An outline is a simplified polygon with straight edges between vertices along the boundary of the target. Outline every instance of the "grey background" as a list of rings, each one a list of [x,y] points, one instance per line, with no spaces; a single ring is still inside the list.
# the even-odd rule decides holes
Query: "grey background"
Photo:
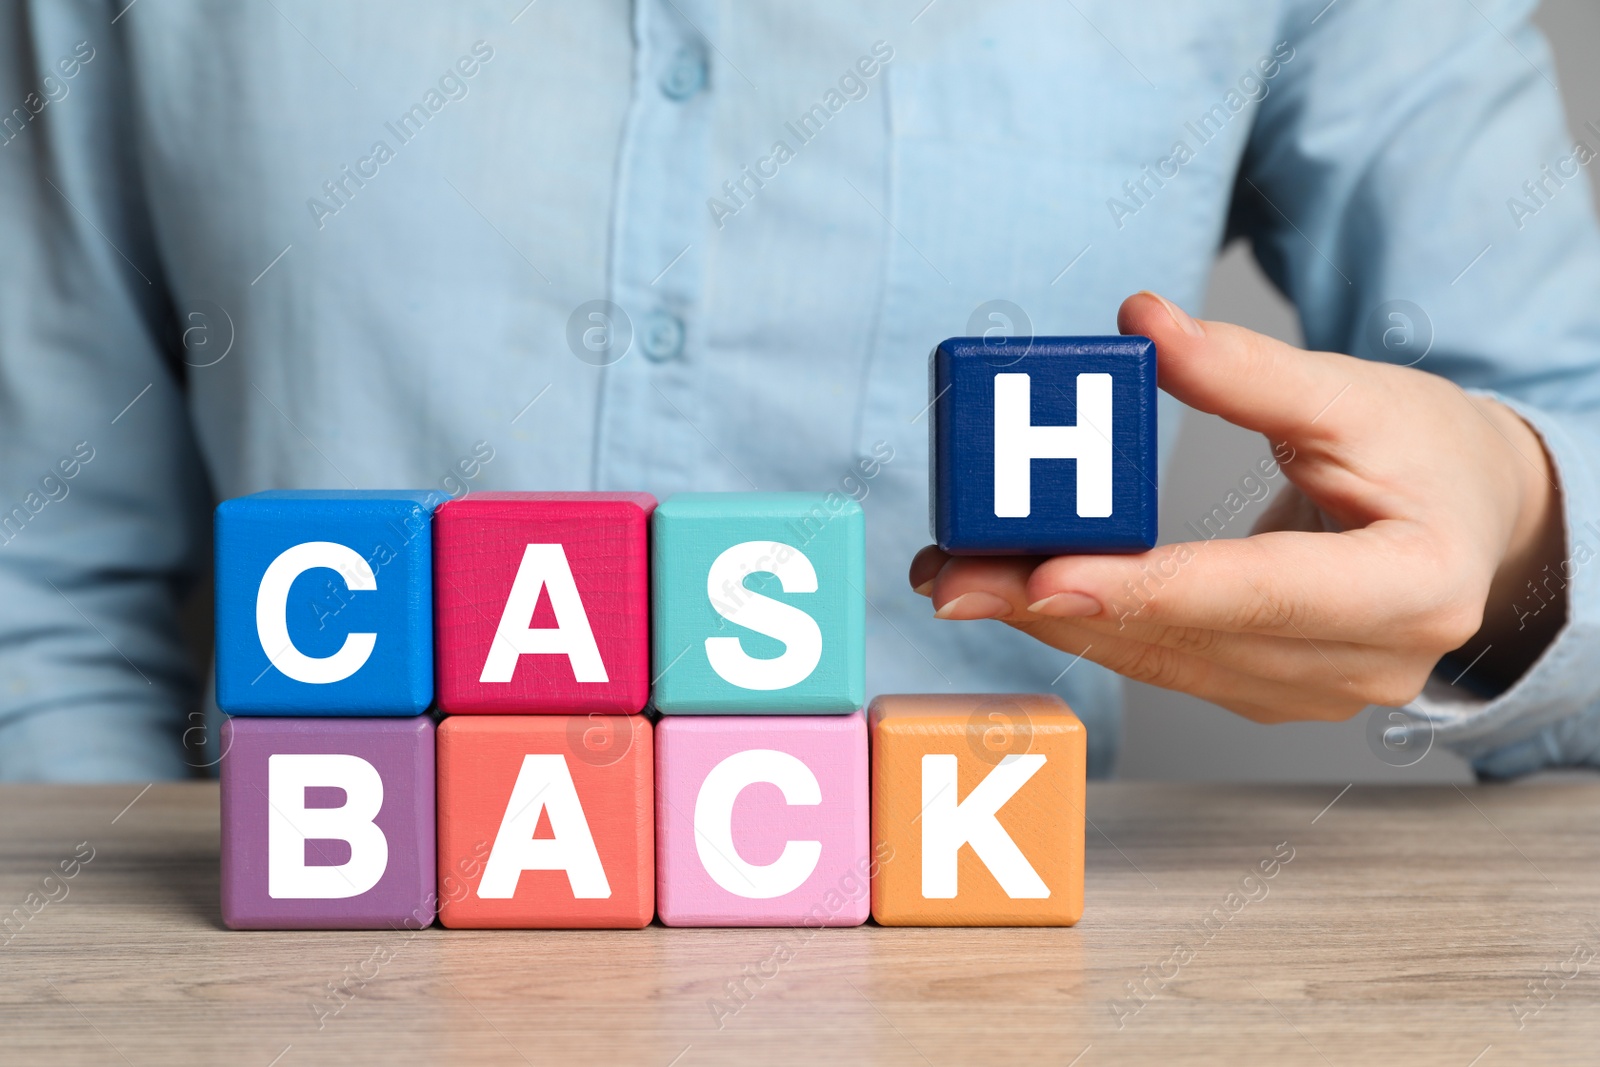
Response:
[[[1464,782],[1473,778],[1465,762],[1439,747],[1408,768],[1391,768],[1370,751],[1364,734],[1372,709],[1343,724],[1257,725],[1195,698],[1129,682],[1123,747],[1118,774],[1122,778],[1213,781]],[[1211,416],[1187,411],[1174,461],[1162,485],[1162,540],[1189,540],[1178,532],[1185,520],[1209,511],[1251,464],[1269,451],[1263,439]],[[1547,0],[1536,19],[1552,43],[1560,85],[1575,138],[1584,121],[1600,121],[1600,69],[1593,57],[1600,40],[1600,4],[1593,0]],[[1262,277],[1245,246],[1236,244],[1225,251],[1215,268],[1203,315],[1238,323],[1297,345],[1303,343],[1295,311]],[[1264,501],[1228,529],[1247,531]],[[1593,146],[1592,133],[1583,136]]]

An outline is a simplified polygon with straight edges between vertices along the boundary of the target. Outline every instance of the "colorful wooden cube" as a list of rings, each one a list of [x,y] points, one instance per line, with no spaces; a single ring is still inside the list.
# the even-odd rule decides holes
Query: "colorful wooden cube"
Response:
[[[663,714],[772,715],[847,713],[863,706],[865,689],[865,518],[858,504],[838,493],[694,493],[675,495],[658,507],[652,522],[651,577],[653,702]]]
[[[433,720],[416,716],[390,719],[230,718],[221,729],[222,916],[232,929],[420,929],[432,924],[435,913],[435,753]]]
[[[626,714],[643,710],[649,698],[649,627],[648,522],[656,500],[645,493],[482,493],[441,505],[434,517],[438,703],[448,713],[616,712]]]
[[[452,928],[641,928],[650,922],[654,913],[653,741],[651,724],[645,716],[590,715],[454,716],[444,719],[438,734],[438,858],[441,923]]]
[[[903,695],[875,697],[869,710],[872,752],[872,833],[877,870],[872,886],[872,915],[880,924],[924,926],[1073,925],[1082,915],[1086,733],[1066,704],[1052,695]]]
[[[670,926],[857,926],[868,918],[871,866],[869,854],[867,736],[865,717],[859,712],[845,716],[720,716],[663,718],[656,735],[657,907],[662,922]]]
[[[940,343],[931,356],[933,539],[950,554],[1039,554],[1140,552],[1155,546],[1157,533],[1156,362],[1155,344],[1145,337],[1034,337],[1027,346],[990,347],[983,338],[952,338]]]
[[[215,511],[215,559],[216,695],[219,706],[232,715],[385,716],[420,714],[433,698],[432,509],[445,498],[442,493],[397,491],[268,491],[223,502]]]

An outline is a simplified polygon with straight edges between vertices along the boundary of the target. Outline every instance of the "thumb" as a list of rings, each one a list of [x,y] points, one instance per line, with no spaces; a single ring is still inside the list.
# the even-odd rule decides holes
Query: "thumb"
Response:
[[[1334,425],[1318,426],[1324,413],[1360,380],[1366,367],[1361,361],[1333,354],[1304,351],[1248,329],[1222,322],[1195,320],[1166,299],[1145,290],[1126,299],[1118,312],[1120,333],[1148,336],[1157,348],[1159,386],[1181,402],[1277,440],[1303,439],[1321,429],[1331,431]]]

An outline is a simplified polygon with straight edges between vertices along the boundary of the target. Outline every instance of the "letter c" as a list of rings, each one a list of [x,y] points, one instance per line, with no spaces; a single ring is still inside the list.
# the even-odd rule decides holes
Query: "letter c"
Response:
[[[767,749],[754,749],[736,753],[719,762],[704,779],[695,804],[694,825],[696,846],[704,869],[719,886],[733,895],[748,899],[771,899],[793,893],[811,876],[821,858],[822,844],[817,840],[787,841],[777,860],[767,865],[751,865],[740,856],[732,835],[732,811],[737,798],[746,786],[762,781],[777,785],[788,805],[820,805],[821,788],[811,769],[793,754]]]
[[[260,582],[256,605],[257,636],[272,665],[292,680],[313,684],[330,684],[350,677],[364,665],[374,649],[377,634],[369,632],[349,632],[340,650],[328,657],[307,657],[295,647],[288,632],[287,617],[288,596],[293,582],[305,571],[322,568],[338,571],[351,591],[376,591],[376,577],[365,559],[347,545],[320,541],[298,544],[281,553],[267,569]]]

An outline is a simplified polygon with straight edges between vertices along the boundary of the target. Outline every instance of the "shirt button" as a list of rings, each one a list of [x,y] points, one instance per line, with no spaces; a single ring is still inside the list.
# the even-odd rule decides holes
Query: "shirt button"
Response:
[[[662,362],[676,358],[682,352],[685,335],[684,323],[678,318],[663,311],[654,311],[645,318],[641,333],[641,346],[646,357],[655,362]]]
[[[675,101],[683,101],[693,96],[703,88],[706,82],[707,70],[704,56],[697,50],[684,46],[678,50],[661,77],[660,88],[664,95]]]

